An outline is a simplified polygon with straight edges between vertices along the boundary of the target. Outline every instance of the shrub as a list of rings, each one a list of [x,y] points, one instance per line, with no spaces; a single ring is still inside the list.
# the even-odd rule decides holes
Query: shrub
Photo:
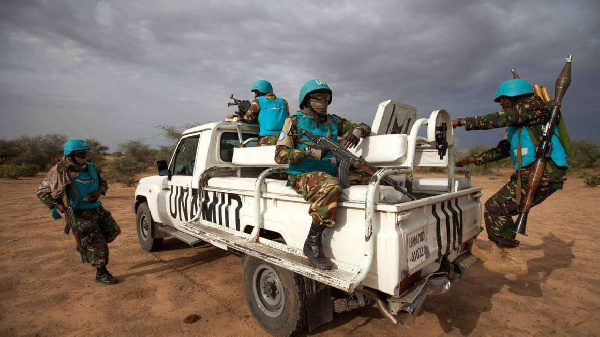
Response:
[[[595,173],[589,174],[589,173],[584,175],[583,180],[586,186],[593,187],[600,185],[600,173]]]
[[[596,142],[591,140],[587,140],[573,140],[573,155],[567,158],[568,164],[573,168],[597,168],[600,164],[600,145]]]
[[[108,173],[106,176],[107,180],[115,181],[120,183],[125,186],[129,187],[134,185],[137,181],[136,175],[144,171],[148,166],[147,164],[139,162],[131,158],[125,157],[119,157],[108,163]]]
[[[16,165],[12,164],[10,165],[4,165],[0,166],[0,178],[17,179],[20,177],[32,177],[36,175],[39,171],[39,166],[32,164],[26,164]]]
[[[147,165],[152,165],[154,162],[154,151],[151,147],[140,140],[132,140],[125,143],[122,143],[118,145],[120,152],[122,152],[124,156],[130,158],[134,161],[144,163]]]

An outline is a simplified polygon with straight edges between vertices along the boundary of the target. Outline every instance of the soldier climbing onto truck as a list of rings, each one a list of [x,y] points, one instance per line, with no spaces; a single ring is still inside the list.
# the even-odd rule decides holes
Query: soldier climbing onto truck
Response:
[[[452,121],[453,127],[465,126],[466,130],[483,130],[507,127],[507,139],[501,141],[498,146],[475,157],[470,157],[458,162],[457,166],[473,163],[479,165],[511,156],[515,170],[508,183],[486,201],[484,216],[488,238],[491,242],[490,250],[483,250],[474,245],[472,251],[473,255],[484,261],[483,267],[494,272],[524,275],[528,273],[527,265],[522,257],[516,235],[525,233],[518,231],[517,226],[511,217],[518,215],[523,205],[521,201],[530,192],[534,193],[532,206],[539,204],[556,191],[562,189],[568,168],[565,150],[558,136],[558,132],[554,125],[547,125],[551,120],[552,114],[546,103],[534,93],[533,87],[526,80],[515,78],[501,84],[498,89],[494,101],[500,103],[502,111],[482,116],[459,118]],[[539,185],[533,190],[532,178],[536,173],[536,156],[538,160],[543,157],[546,165],[541,171]],[[550,132],[551,142],[551,152],[542,156],[536,154],[540,148],[546,132]],[[514,71],[513,76],[518,77]]]
[[[322,236],[325,228],[335,226],[338,200],[342,187],[337,177],[338,172],[334,154],[315,147],[313,141],[305,135],[301,134],[304,129],[312,134],[336,140],[338,136],[346,138],[346,146],[350,148],[356,146],[361,138],[369,136],[371,130],[369,126],[363,123],[356,123],[326,112],[332,101],[332,91],[326,83],[319,79],[311,79],[302,86],[299,95],[299,111],[294,115],[286,119],[277,143],[275,161],[280,164],[290,164],[287,170],[289,183],[293,189],[311,203],[309,213],[312,219],[312,223],[303,248],[304,253],[312,266],[327,270],[333,267],[331,260],[324,255],[322,243]]]

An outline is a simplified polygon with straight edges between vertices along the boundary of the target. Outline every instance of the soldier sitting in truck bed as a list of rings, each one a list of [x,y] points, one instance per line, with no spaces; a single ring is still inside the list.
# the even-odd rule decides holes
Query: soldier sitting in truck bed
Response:
[[[290,164],[287,172],[290,185],[310,203],[309,214],[312,219],[311,227],[303,248],[304,253],[312,266],[324,269],[332,269],[332,261],[324,255],[322,243],[322,235],[325,227],[334,227],[336,223],[336,213],[338,198],[342,188],[337,176],[337,167],[333,153],[326,153],[320,149],[313,147],[314,143],[305,135],[299,134],[304,130],[318,136],[325,136],[336,141],[338,136],[346,137],[346,147],[353,147],[357,145],[361,137],[367,137],[371,131],[368,125],[347,120],[338,116],[327,114],[327,109],[332,100],[332,91],[326,83],[318,79],[313,79],[306,82],[300,90],[299,99],[300,110],[294,115],[286,119],[277,143],[275,161],[280,164]]]

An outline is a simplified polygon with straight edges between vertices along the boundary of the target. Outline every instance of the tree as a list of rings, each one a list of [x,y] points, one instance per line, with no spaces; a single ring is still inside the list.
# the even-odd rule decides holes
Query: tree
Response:
[[[87,158],[91,161],[97,164],[101,163],[105,160],[104,156],[108,154],[109,147],[103,145],[96,139],[91,138],[93,139],[87,139],[85,140],[87,144],[91,147],[91,152],[89,157]]]
[[[124,143],[119,144],[118,147],[125,157],[127,157],[135,161],[149,165],[154,164],[154,151],[151,147],[140,140],[131,140]]]
[[[20,150],[16,141],[14,140],[10,140],[0,139],[0,164],[6,162],[7,162],[12,158],[18,156],[20,152]]]
[[[33,137],[29,136],[23,136],[15,140],[15,142],[19,150],[19,155],[10,159],[8,163],[19,164],[33,164],[37,165],[41,168],[47,168],[61,158],[63,154],[63,144],[67,141],[68,137],[64,135],[56,134],[48,134]]]

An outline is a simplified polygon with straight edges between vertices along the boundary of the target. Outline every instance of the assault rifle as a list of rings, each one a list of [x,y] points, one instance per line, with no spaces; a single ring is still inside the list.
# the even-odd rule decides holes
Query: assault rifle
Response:
[[[527,193],[520,206],[519,213],[516,223],[517,227],[515,233],[525,235],[526,229],[527,217],[530,209],[533,205],[534,198],[541,181],[547,162],[550,158],[551,148],[551,140],[560,112],[561,102],[571,82],[571,68],[572,54],[566,59],[566,63],[563,68],[556,81],[555,88],[555,97],[550,118],[543,128],[542,132],[536,152],[536,161],[532,164],[528,180],[528,188]]]
[[[71,230],[72,232],[77,244],[77,249],[81,255],[82,263],[86,263],[85,253],[86,249],[82,246],[81,241],[81,234],[77,228],[76,224],[76,220],[72,205],[70,204],[65,187],[65,189],[62,193],[62,199],[65,212],[65,221],[64,234],[68,235]]]
[[[379,170],[370,164],[361,156],[356,156],[347,149],[336,142],[331,140],[326,137],[318,136],[312,134],[306,130],[302,130],[302,134],[306,136],[315,143],[314,147],[326,151],[332,151],[338,160],[338,178],[343,187],[346,188],[350,186],[348,178],[348,171],[351,166],[363,172],[372,176]],[[417,198],[412,195],[403,187],[401,182],[399,182],[388,176],[387,176],[382,179],[383,183],[390,186],[409,197],[412,201]]]
[[[228,102],[227,105],[228,107],[233,106],[237,106],[238,108],[236,114],[240,117],[244,115],[247,112],[251,105],[251,102],[248,100],[242,100],[235,98],[234,98],[233,94],[231,94],[230,99],[234,100],[232,101],[234,102]]]

